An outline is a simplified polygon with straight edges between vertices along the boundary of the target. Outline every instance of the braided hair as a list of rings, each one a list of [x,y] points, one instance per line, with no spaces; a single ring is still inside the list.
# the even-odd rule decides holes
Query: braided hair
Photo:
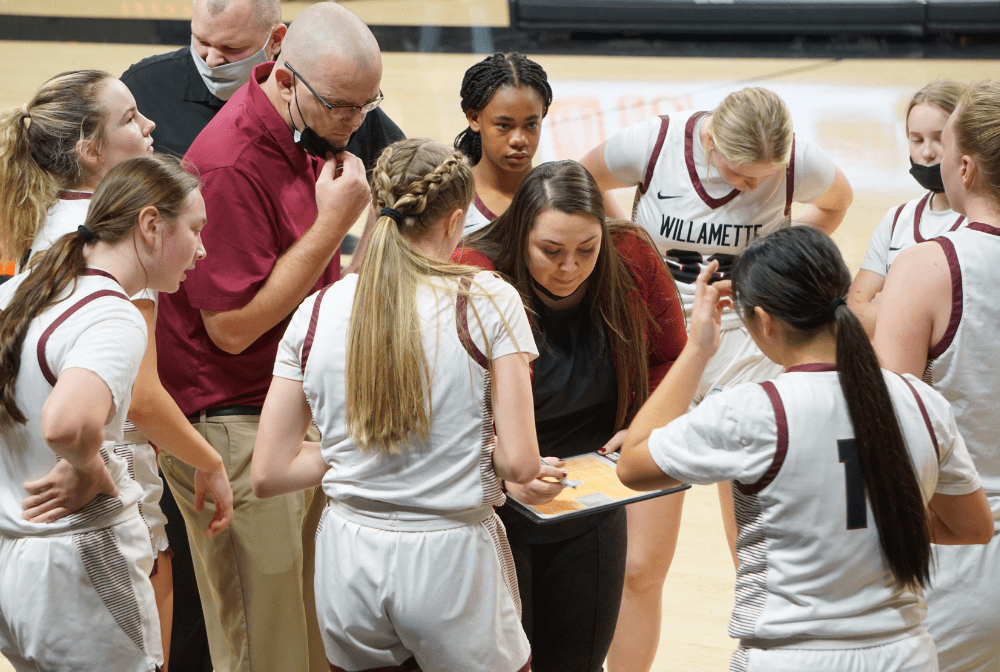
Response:
[[[399,141],[387,147],[379,157],[370,179],[376,211],[392,210],[378,218],[361,266],[348,331],[345,378],[347,430],[361,451],[396,453],[412,439],[427,440],[430,430],[430,375],[422,344],[421,321],[416,308],[417,287],[432,278],[454,279],[444,287],[454,286],[456,294],[468,293],[457,281],[470,273],[468,268],[422,254],[409,243],[418,240],[458,207],[467,210],[474,195],[474,179],[467,159],[460,151],[420,138]],[[441,283],[434,283],[435,291],[440,291]]]
[[[461,88],[461,107],[464,114],[471,110],[480,111],[485,108],[498,88],[505,86],[514,88],[529,87],[538,92],[543,104],[542,118],[546,115],[552,101],[552,91],[545,71],[539,64],[516,52],[506,54],[498,52],[475,64],[466,71]],[[480,161],[482,154],[481,135],[468,127],[455,138],[454,147],[467,155],[471,164],[475,165]]]

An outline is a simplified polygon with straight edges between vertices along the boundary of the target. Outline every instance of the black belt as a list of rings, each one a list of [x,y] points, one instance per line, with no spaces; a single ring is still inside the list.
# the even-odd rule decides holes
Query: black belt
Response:
[[[256,406],[242,405],[233,405],[208,409],[204,411],[206,417],[231,416],[238,416],[242,415],[259,416],[261,413],[261,408]],[[200,422],[201,412],[196,412],[187,416],[188,420],[193,423]]]

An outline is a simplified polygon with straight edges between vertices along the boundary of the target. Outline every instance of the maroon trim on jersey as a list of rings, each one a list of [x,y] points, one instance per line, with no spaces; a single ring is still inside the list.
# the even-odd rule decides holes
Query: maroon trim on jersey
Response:
[[[59,200],[90,200],[93,196],[92,192],[70,191],[60,191],[57,196]]]
[[[718,199],[712,197],[708,194],[697,173],[694,158],[693,144],[694,140],[694,129],[697,121],[708,114],[707,112],[699,112],[690,117],[685,127],[684,152],[686,165],[691,182],[697,194],[708,206],[714,209],[720,208],[728,203],[742,192],[734,188],[728,195]]]
[[[902,374],[897,374],[903,381],[911,391],[916,401],[930,436],[936,455],[940,460],[940,452],[937,438],[927,411],[922,399],[912,384]]]
[[[900,205],[897,210],[894,217],[890,233],[890,237],[893,235],[896,225],[901,214],[906,204]]]
[[[918,203],[915,209],[914,217],[913,230],[914,240],[918,243],[926,242],[920,231],[920,224],[925,206],[927,206],[934,192],[928,192]],[[949,232],[957,230],[965,219],[964,216],[959,215],[955,222],[949,230]]]
[[[771,464],[767,471],[755,484],[745,484],[737,481],[733,482],[743,495],[755,495],[772,482],[782,466],[787,453],[789,437],[786,413],[780,395],[772,382],[768,381],[760,384],[766,393],[774,409],[777,427],[777,437],[776,450]]]
[[[121,284],[113,275],[108,272],[101,269],[93,268],[86,268],[80,275],[87,276],[97,276],[104,277],[110,279],[120,286]]]
[[[473,203],[477,210],[491,222],[497,219],[498,215],[494,214],[485,204],[481,199],[477,193],[475,193]]]
[[[456,299],[457,325],[458,336],[462,345],[472,359],[483,368],[489,370],[489,360],[483,352],[478,348],[473,339],[470,332],[468,322],[468,294],[459,294]],[[461,289],[467,291],[471,286],[471,279],[467,277],[460,281]]]
[[[788,219],[791,215],[791,210],[794,191],[794,173],[795,151],[795,138],[793,134],[792,147],[789,162],[786,168],[786,201],[784,215]]]
[[[996,236],[1000,236],[1000,228],[980,222],[970,222],[966,228],[983,233]]]
[[[320,290],[314,304],[305,338],[303,344],[301,355],[301,371],[304,374],[314,340],[319,314],[321,302],[326,292],[332,285],[327,285]]]
[[[414,672],[420,669],[414,657],[412,656],[399,665],[374,668],[367,668],[361,672]],[[332,663],[329,663],[330,672],[349,672],[345,669],[337,666]]]
[[[531,657],[529,654],[529,657],[527,661],[524,666],[515,672],[530,672],[531,661]]]
[[[48,365],[45,355],[47,342],[54,331],[73,314],[94,300],[108,296],[116,297],[128,301],[128,297],[118,291],[106,289],[97,291],[81,299],[52,322],[45,330],[38,341],[36,351],[38,362],[42,373],[48,383],[54,387],[58,379]]]
[[[961,319],[963,310],[963,294],[961,269],[954,244],[949,238],[939,237],[931,241],[940,244],[947,260],[951,278],[952,290],[952,306],[948,325],[944,334],[939,342],[929,349],[928,360],[934,360],[944,353],[953,341]],[[969,224],[970,228],[976,224]]]
[[[659,132],[650,158],[647,167],[643,183],[638,188],[639,194],[645,194],[651,182],[653,175],[656,163],[661,152],[662,148],[669,125],[669,115],[660,115],[661,122]]]
[[[836,365],[832,363],[807,363],[787,368],[785,372],[787,373],[798,372],[825,372],[836,371]]]

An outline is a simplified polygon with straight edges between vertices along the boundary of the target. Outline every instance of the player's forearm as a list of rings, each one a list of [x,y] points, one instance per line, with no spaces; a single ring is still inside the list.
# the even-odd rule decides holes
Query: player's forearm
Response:
[[[189,465],[207,471],[214,471],[222,468],[223,464],[220,456],[207,441],[191,424],[172,398],[157,380],[157,389],[151,390],[140,403],[133,403],[130,407],[129,418],[139,431],[156,446]]]

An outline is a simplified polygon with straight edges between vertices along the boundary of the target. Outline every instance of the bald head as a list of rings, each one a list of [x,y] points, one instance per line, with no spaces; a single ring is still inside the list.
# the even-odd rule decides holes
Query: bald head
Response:
[[[318,74],[331,67],[343,67],[346,62],[353,64],[357,69],[381,72],[381,58],[377,41],[367,25],[355,14],[334,2],[321,2],[305,8],[290,25],[283,44],[283,56],[304,76],[308,78],[310,74]]]

